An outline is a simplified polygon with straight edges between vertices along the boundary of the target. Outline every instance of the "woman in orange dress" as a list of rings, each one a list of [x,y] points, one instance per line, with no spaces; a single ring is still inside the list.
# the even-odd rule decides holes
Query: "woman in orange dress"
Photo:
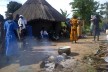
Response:
[[[78,21],[77,16],[74,15],[73,18],[71,18],[70,22],[71,26],[70,39],[72,42],[75,41],[75,44],[78,39],[77,32]]]

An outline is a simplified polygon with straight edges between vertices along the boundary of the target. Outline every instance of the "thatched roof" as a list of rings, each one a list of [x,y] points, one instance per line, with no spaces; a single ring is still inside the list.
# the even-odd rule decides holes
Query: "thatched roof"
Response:
[[[48,20],[53,21],[65,21],[65,17],[63,16],[55,9],[45,0],[27,0],[22,7],[17,10],[14,14],[15,17],[16,14],[20,14],[24,16],[28,21],[36,19]]]

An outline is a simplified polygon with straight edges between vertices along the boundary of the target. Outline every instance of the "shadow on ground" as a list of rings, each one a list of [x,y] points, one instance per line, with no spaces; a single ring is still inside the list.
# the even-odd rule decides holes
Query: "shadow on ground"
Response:
[[[74,44],[94,44],[94,42],[90,42],[84,41],[86,42],[78,42]]]
[[[79,54],[80,53],[71,52],[70,56],[75,57],[73,56],[78,56]]]

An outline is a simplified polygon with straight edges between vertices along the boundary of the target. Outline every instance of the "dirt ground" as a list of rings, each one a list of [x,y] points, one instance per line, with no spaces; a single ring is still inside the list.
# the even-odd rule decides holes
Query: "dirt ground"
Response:
[[[16,57],[11,58],[10,62],[8,64],[6,61],[5,56],[0,56],[0,72],[19,72],[17,71],[21,72],[20,71],[21,68],[25,68],[28,70],[25,72],[38,72],[40,69],[40,64],[45,58],[48,54],[56,55],[58,54],[57,50],[58,52],[58,48],[65,46],[70,46],[71,48],[72,56],[77,60],[81,61],[84,56],[87,55],[94,53],[95,53],[99,45],[99,42],[103,41],[104,39],[105,41],[105,35],[101,35],[100,37],[100,41],[98,42],[91,41],[93,40],[93,37],[91,36],[86,37],[88,38],[83,39],[79,39],[76,44],[74,43],[73,43],[67,39],[60,40],[55,42],[48,41],[44,40],[46,41],[39,41],[35,39],[30,40],[28,39],[27,47],[23,49],[20,48],[20,56],[16,58]]]

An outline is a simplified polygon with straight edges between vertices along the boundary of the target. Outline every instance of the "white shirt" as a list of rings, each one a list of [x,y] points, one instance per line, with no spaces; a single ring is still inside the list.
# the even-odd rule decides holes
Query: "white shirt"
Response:
[[[26,26],[25,19],[24,21],[21,17],[20,19],[19,17],[18,24],[20,28],[22,25],[22,29],[25,29],[26,28],[25,24]]]

